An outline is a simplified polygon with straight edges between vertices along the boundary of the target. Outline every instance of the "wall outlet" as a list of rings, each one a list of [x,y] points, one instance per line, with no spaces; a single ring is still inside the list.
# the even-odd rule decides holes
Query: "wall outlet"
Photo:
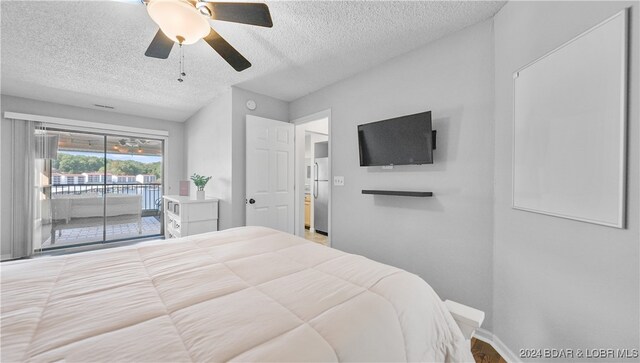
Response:
[[[344,186],[344,176],[334,176],[333,180],[334,186]]]

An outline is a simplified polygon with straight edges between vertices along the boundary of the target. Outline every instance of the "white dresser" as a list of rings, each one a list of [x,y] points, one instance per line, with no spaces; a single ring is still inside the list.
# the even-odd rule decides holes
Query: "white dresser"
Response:
[[[166,239],[175,238],[218,230],[218,199],[214,198],[207,198],[203,200],[190,199],[188,196],[167,195],[163,196],[164,204],[164,233]]]

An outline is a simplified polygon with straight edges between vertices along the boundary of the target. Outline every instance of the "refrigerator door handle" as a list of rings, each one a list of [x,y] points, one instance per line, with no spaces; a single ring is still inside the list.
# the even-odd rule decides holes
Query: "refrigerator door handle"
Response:
[[[313,194],[315,199],[319,198],[318,197],[318,163],[316,162],[314,162],[314,166],[315,170],[314,175],[314,187]]]

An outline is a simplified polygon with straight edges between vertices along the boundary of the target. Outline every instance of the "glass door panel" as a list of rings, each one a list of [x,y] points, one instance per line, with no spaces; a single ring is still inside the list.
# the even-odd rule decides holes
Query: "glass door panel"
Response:
[[[36,177],[40,179],[44,190],[39,197],[42,213],[42,219],[47,221],[43,226],[43,232],[41,236],[41,249],[97,243],[104,241],[104,186],[102,182],[100,170],[104,164],[105,139],[103,135],[72,132],[62,130],[51,129],[39,131],[46,135],[46,140],[56,139],[58,149],[45,147],[46,156],[35,158],[40,172]],[[44,232],[45,226],[49,233]]]
[[[106,180],[105,237],[105,242],[160,235],[162,231],[161,211],[162,199],[163,141],[136,137],[107,135],[106,140],[106,168],[105,176]]]

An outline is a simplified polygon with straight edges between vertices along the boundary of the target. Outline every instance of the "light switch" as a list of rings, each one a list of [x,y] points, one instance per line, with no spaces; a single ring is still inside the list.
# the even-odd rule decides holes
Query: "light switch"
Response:
[[[344,176],[334,176],[334,186],[344,186]]]

